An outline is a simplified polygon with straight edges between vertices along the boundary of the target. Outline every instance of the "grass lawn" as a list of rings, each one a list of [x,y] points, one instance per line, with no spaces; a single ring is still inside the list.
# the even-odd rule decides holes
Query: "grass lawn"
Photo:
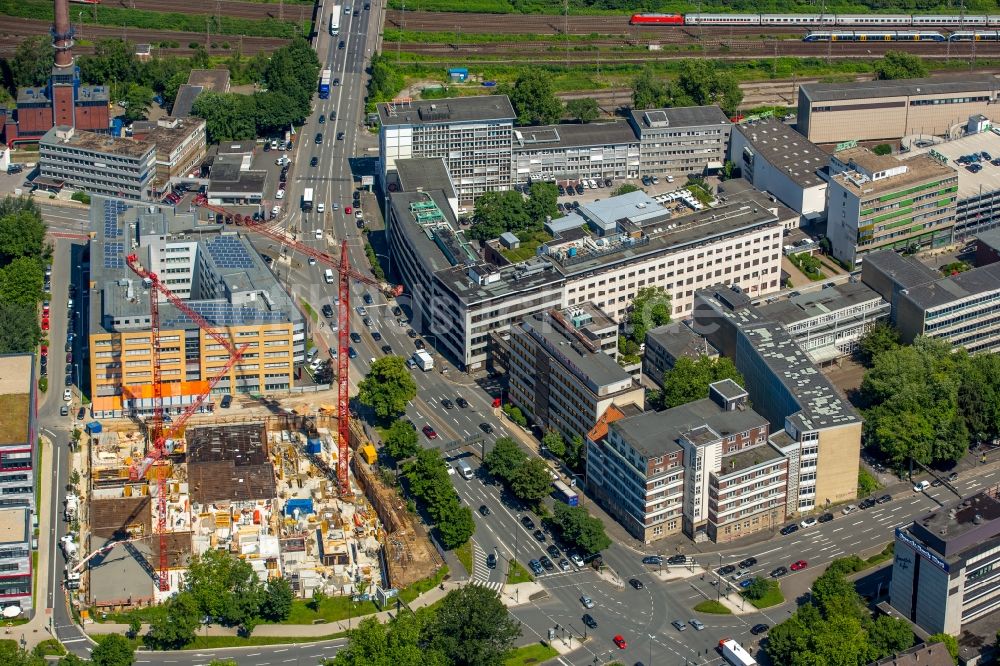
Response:
[[[32,571],[38,572],[38,564],[39,554],[37,550],[31,552]],[[33,605],[37,609],[36,601],[38,580],[39,576],[35,575],[33,577],[33,587],[32,591]]]
[[[551,240],[553,236],[542,230],[537,231],[522,231],[515,234],[521,242],[520,246],[515,249],[501,249],[503,256],[513,263],[518,263],[534,257],[536,253],[536,249],[542,244]]]
[[[525,582],[531,582],[533,579],[532,575],[516,560],[513,560],[512,565],[508,573],[506,582],[509,584],[513,584]]]
[[[733,613],[730,609],[716,600],[705,600],[695,605],[693,609],[694,611],[708,614],[727,615]]]
[[[471,577],[474,567],[472,542],[470,538],[466,543],[454,550],[456,556],[465,568],[467,572]]]
[[[311,305],[304,299],[300,299],[300,302],[304,311],[310,318],[314,322],[318,321],[318,315]]]
[[[332,622],[374,613],[379,611],[377,607],[372,601],[360,602],[354,602],[347,596],[336,596],[324,599],[317,610],[313,610],[308,604],[308,600],[298,599],[293,600],[292,606],[289,616],[282,624],[313,624],[319,621]]]
[[[67,651],[59,641],[53,638],[42,640],[32,651],[36,656],[60,656],[65,655]]]
[[[763,609],[778,605],[785,601],[780,589],[780,584],[776,581],[767,581],[770,583],[769,590],[763,597],[757,600],[745,597],[749,601],[758,609]]]
[[[539,643],[517,648],[505,662],[505,666],[528,666],[542,663],[558,655],[558,652],[553,648]]]
[[[441,584],[448,573],[448,568],[445,564],[434,575],[426,579],[419,581],[408,587],[400,591],[399,595],[403,602],[409,604],[421,594]]]
[[[274,645],[288,643],[307,643],[330,640],[347,636],[347,631],[322,636],[308,637],[266,636],[252,636],[248,638],[243,638],[236,636],[216,636],[198,637],[183,649],[187,650],[194,650],[213,649],[231,647],[246,647],[262,645]]]
[[[95,622],[104,623],[104,622],[113,623],[129,624],[132,618],[138,618],[141,623],[150,623],[163,617],[166,609],[160,605],[143,608],[139,608],[119,613],[111,613],[105,614],[93,611],[91,611],[90,616]]]
[[[0,394],[0,433],[6,442],[25,442],[28,438],[28,421],[26,417],[29,407],[30,397],[27,393],[23,394]]]

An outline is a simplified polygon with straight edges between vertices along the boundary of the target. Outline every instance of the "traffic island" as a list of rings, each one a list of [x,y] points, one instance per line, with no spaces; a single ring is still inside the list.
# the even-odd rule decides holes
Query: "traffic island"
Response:
[[[546,598],[548,594],[540,584],[534,581],[514,584],[507,584],[500,595],[500,600],[509,608]]]
[[[665,566],[661,569],[653,571],[652,574],[662,581],[682,580],[697,576],[704,576],[706,573],[705,569],[692,563],[693,564],[683,565]]]

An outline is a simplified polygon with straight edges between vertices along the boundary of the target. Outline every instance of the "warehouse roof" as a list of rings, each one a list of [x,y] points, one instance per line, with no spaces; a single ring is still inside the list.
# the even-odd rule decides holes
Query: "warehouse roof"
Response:
[[[440,124],[494,120],[502,120],[513,121],[517,116],[507,96],[503,95],[480,96],[397,103],[378,103],[378,112],[382,126],[406,125]]]
[[[966,74],[958,74],[953,76],[930,78],[852,82],[812,83],[800,85],[800,91],[813,102],[912,96],[926,96],[970,92],[992,92],[996,89],[998,81],[995,76],[987,74],[976,75]]]
[[[830,155],[784,123],[772,118],[761,122],[740,126],[735,129],[742,134],[755,152],[801,187],[813,187],[827,182],[816,173],[829,165]]]

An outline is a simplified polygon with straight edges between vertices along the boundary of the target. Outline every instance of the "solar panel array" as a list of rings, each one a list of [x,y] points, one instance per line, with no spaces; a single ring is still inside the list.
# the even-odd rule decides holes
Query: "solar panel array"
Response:
[[[187,305],[198,314],[214,326],[230,326],[265,323],[280,323],[289,320],[284,312],[263,310],[235,305],[220,301],[188,301]],[[164,325],[183,326],[194,323],[192,319],[185,313],[177,311],[176,316],[164,321]]]
[[[119,215],[130,207],[123,202],[107,200],[104,203],[104,236],[105,240],[104,251],[104,269],[125,269],[124,250],[124,243],[111,240],[115,238],[122,238],[124,234],[123,228],[119,221]]]
[[[226,235],[220,235],[206,242],[206,247],[217,266],[224,269],[249,269],[254,266],[253,261],[245,247],[236,236]]]

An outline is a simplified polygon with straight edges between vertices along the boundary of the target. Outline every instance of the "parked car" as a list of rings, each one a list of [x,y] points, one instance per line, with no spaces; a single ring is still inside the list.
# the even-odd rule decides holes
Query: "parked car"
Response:
[[[892,501],[892,497],[889,493],[881,496],[876,500],[877,504],[884,504],[888,503]]]
[[[822,515],[818,518],[818,523],[825,523],[833,520],[835,516],[831,513],[827,512]]]
[[[795,562],[790,567],[792,571],[800,571],[806,568],[809,564],[804,560],[799,560]]]
[[[717,570],[717,573],[721,576],[725,576],[731,574],[737,570],[737,567],[734,565],[725,565]]]
[[[545,542],[546,538],[545,534],[540,529],[536,529],[533,533],[535,539],[540,542]]]
[[[853,504],[847,504],[841,511],[844,516],[849,515],[857,510],[857,506]]]
[[[550,559],[544,555],[539,558],[540,562],[546,571],[554,571],[554,565]]]
[[[757,563],[757,559],[751,556],[739,562],[739,567],[742,569],[749,569]]]
[[[536,576],[540,575],[544,573],[544,571],[539,561],[535,559],[529,560],[529,567]]]
[[[220,402],[220,407],[226,409],[230,407],[232,402],[232,396],[228,394],[225,394]]]
[[[780,531],[780,535],[786,536],[798,531],[799,527],[798,525],[793,523],[784,527]]]
[[[814,517],[809,517],[805,519],[800,523],[801,528],[805,529],[816,525],[818,520]]]
[[[783,576],[788,573],[788,569],[783,566],[779,566],[770,572],[770,576],[773,578],[778,578]]]
[[[535,524],[530,516],[525,515],[521,517],[520,521],[525,528],[529,530],[535,530]]]

